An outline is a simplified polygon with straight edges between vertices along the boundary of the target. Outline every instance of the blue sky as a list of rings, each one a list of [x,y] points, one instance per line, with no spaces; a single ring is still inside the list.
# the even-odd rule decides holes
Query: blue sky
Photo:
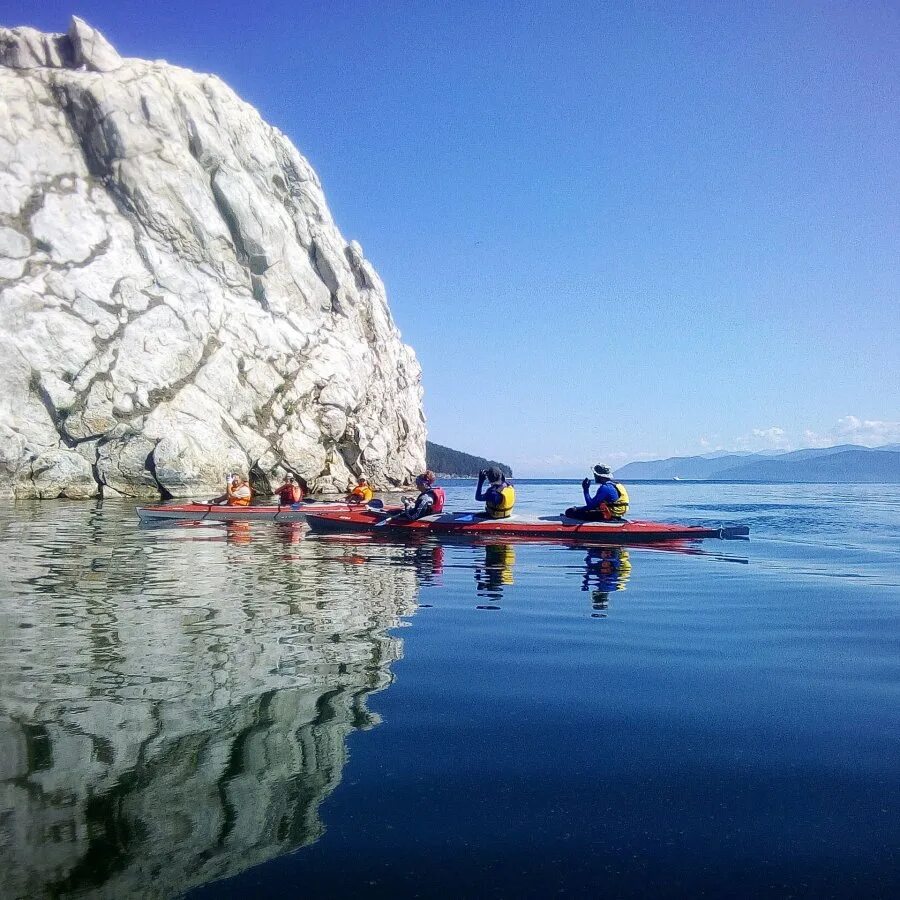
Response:
[[[357,238],[385,281],[394,317],[423,364],[430,437],[441,443],[508,461],[520,475],[577,474],[593,462],[731,449],[788,448],[849,440],[873,444],[900,441],[900,7],[895,3],[693,3],[171,2],[45,0],[29,6],[0,0],[0,22],[63,31],[73,11],[101,29],[122,54],[156,58],[219,75],[292,139],[320,173],[337,224],[348,239]]]

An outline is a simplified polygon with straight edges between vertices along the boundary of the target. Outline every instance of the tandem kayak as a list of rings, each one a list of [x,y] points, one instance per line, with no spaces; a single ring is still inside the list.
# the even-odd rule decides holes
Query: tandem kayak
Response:
[[[136,513],[141,521],[154,521],[166,519],[188,521],[224,521],[229,522],[248,521],[299,522],[304,520],[307,508],[315,508],[346,511],[350,507],[344,503],[301,503],[290,505],[245,506],[247,507],[195,503],[159,505],[136,507]]]
[[[586,522],[559,515],[527,519],[514,516],[503,519],[491,519],[472,513],[445,513],[429,516],[413,521],[385,521],[384,513],[346,507],[341,509],[307,509],[304,514],[307,523],[314,532],[389,532],[429,533],[444,535],[539,537],[565,538],[619,544],[658,542],[712,538],[725,539],[741,539],[749,536],[749,527],[742,525],[708,527],[626,520],[603,522]],[[388,513],[395,513],[399,510],[384,510]]]

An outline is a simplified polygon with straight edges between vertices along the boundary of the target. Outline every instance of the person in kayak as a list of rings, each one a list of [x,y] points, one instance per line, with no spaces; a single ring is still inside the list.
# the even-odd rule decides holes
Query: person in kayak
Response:
[[[248,482],[238,474],[231,474],[226,481],[226,493],[211,500],[209,505],[249,506],[252,500],[252,492]]]
[[[348,493],[346,499],[349,504],[356,505],[369,503],[374,497],[374,493],[368,483],[366,478],[360,477],[357,482],[356,486]]]
[[[593,467],[594,480],[599,486],[593,498],[589,492],[590,479],[584,479],[582,485],[585,502],[584,506],[568,508],[564,513],[565,517],[588,521],[606,521],[622,519],[628,511],[629,497],[623,485],[612,480],[611,471],[608,466],[598,464]]]
[[[491,518],[505,518],[510,516],[515,500],[515,490],[507,481],[501,470],[497,467],[492,467],[479,473],[479,479],[475,497],[476,501],[485,502],[484,516]],[[484,487],[486,480],[489,485],[486,490]]]
[[[290,505],[300,502],[304,499],[304,493],[303,489],[296,481],[293,473],[287,473],[283,484],[276,488],[273,493],[277,495],[279,499],[279,505]]]
[[[420,492],[417,499],[403,498],[404,511],[394,518],[394,521],[411,521],[422,518],[424,516],[440,513],[443,509],[445,498],[443,489],[434,485],[435,477],[434,473],[430,470],[423,473],[416,478],[416,485]]]

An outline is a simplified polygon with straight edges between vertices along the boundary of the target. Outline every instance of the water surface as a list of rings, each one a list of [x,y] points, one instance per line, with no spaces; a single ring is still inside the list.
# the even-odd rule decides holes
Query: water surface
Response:
[[[18,503],[0,513],[0,863],[1,897],[379,896],[711,895],[896,896],[900,765],[898,630],[900,488],[892,486],[847,486],[678,484],[634,484],[633,511],[642,518],[698,523],[748,523],[753,539],[686,545],[676,550],[590,548],[542,542],[411,541],[310,536],[302,526],[222,525],[140,528],[128,503]],[[555,512],[578,499],[576,484],[519,483],[521,512]],[[454,483],[448,489],[452,508],[469,508],[472,483]]]

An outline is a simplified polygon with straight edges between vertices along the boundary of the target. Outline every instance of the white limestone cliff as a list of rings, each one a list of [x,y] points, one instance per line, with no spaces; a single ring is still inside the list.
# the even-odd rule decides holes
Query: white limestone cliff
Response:
[[[318,177],[290,141],[218,79],[159,62],[122,58],[100,34],[75,17],[67,34],[44,34],[29,28],[0,29],[0,386],[0,492],[22,497],[85,497],[106,494],[184,496],[220,488],[226,471],[249,471],[260,489],[289,469],[317,491],[341,491],[352,477],[363,473],[381,489],[406,483],[424,464],[425,435],[420,368],[412,350],[402,343],[388,307],[384,286],[357,243],[344,240],[332,220]]]

